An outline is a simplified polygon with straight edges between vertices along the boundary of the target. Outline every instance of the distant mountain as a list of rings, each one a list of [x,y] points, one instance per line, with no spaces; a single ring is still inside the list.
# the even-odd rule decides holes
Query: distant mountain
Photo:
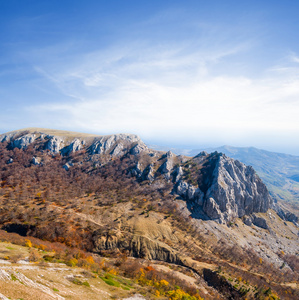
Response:
[[[289,155],[290,154],[277,153],[259,149],[252,147],[241,147],[223,146],[221,147],[204,149],[208,152],[215,152],[213,151],[221,152],[232,158],[239,160],[247,165],[251,165],[262,179],[268,188],[269,191],[273,198],[293,202],[299,202],[299,156]],[[182,150],[181,152],[193,156],[199,153],[203,149],[196,149],[192,150]],[[175,152],[180,152],[179,149]]]

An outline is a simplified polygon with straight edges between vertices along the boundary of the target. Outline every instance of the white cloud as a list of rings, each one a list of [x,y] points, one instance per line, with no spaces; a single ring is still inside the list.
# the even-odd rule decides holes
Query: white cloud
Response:
[[[106,134],[116,132],[129,132],[136,133],[147,139],[153,139],[159,136],[172,142],[179,138],[187,143],[207,143],[218,140],[218,144],[250,145],[259,146],[270,142],[270,138],[278,143],[288,132],[299,136],[299,86],[297,65],[277,66],[258,79],[247,76],[238,76],[228,70],[216,75],[213,70],[231,55],[237,55],[249,46],[246,42],[212,50],[202,48],[192,52],[187,45],[159,46],[149,46],[141,43],[88,54],[73,62],[72,67],[62,65],[60,68],[48,66],[40,66],[36,70],[56,87],[64,96],[72,99],[59,103],[45,104],[28,108],[40,111],[41,117],[51,115],[57,127]]]
[[[290,58],[291,58],[292,61],[296,63],[299,63],[299,57],[297,56],[295,56],[297,55],[293,53]]]

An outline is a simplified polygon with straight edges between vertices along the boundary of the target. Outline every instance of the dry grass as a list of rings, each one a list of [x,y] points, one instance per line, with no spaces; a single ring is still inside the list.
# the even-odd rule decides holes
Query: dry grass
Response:
[[[95,274],[86,272],[81,268],[76,267],[72,268],[60,263],[51,264],[45,263],[41,264],[37,263],[7,263],[0,260],[0,288],[1,294],[11,299],[36,300],[69,299],[75,300],[90,299],[100,300],[107,299],[111,297],[123,298],[129,296],[131,292],[116,287],[112,287],[108,285]],[[5,242],[0,242],[0,257],[4,258],[6,256],[10,257],[14,255],[21,255],[28,258],[30,252],[30,248],[17,245]],[[67,278],[76,278],[81,282],[87,282],[88,284],[77,285]],[[1,275],[6,274],[7,277]]]

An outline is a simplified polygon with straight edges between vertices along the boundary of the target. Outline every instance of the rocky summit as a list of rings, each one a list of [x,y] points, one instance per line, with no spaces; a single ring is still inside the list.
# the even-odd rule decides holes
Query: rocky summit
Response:
[[[218,152],[201,152],[194,156],[176,155],[170,151],[159,151],[151,149],[135,134],[116,134],[103,136],[47,129],[29,128],[0,135],[0,232],[7,240],[12,233],[28,238],[33,237],[49,243],[49,248],[70,247],[58,255],[44,258],[62,260],[72,266],[93,265],[82,260],[86,255],[76,254],[72,249],[87,251],[100,260],[106,257],[96,269],[101,279],[112,285],[114,274],[124,274],[139,284],[154,287],[145,299],[267,299],[278,299],[278,295],[292,295],[288,299],[295,299],[299,295],[298,282],[298,209],[282,201],[273,201],[265,185],[253,168]],[[185,294],[178,294],[177,283],[169,274],[169,268],[176,271],[179,278],[193,278],[195,282],[193,287],[186,285],[183,290]],[[119,277],[116,285],[121,286],[126,280]],[[167,278],[166,283],[161,278]]]

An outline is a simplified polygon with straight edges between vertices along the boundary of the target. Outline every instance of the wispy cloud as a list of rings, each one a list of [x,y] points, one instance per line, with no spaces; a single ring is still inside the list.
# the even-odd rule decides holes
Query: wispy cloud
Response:
[[[257,64],[251,71],[247,72],[252,63],[250,54],[259,43],[258,34],[243,26],[239,28],[235,24],[222,28],[220,24],[213,24],[194,19],[184,23],[184,29],[175,36],[176,27],[163,33],[151,29],[153,24],[158,28],[165,18],[175,23],[178,16],[183,17],[178,11],[163,12],[136,25],[134,31],[118,40],[99,47],[93,46],[94,51],[83,49],[84,40],[70,40],[46,47],[37,47],[20,51],[19,56],[29,65],[34,67],[35,83],[39,88],[56,93],[58,97],[50,100],[41,98],[38,104],[24,104],[23,112],[31,126],[53,127],[107,134],[115,132],[128,132],[137,133],[147,139],[161,138],[173,142],[179,139],[189,143],[208,143],[264,146],[273,138],[278,144],[288,134],[299,135],[298,113],[299,109],[299,57],[295,52],[271,67]],[[185,37],[183,33],[187,32],[188,26],[195,31]]]
[[[298,56],[294,53],[293,52],[290,56],[291,61],[296,62],[294,63],[299,63],[299,56]]]
[[[254,78],[225,74],[215,75],[209,71],[229,55],[237,55],[242,47],[234,46],[231,51],[226,50],[205,54],[203,52],[185,53],[183,48],[150,51],[140,56],[141,49],[120,49],[104,53],[100,52],[87,55],[82,62],[69,69],[63,69],[58,73],[47,77],[64,92],[78,100],[61,104],[57,103],[42,105],[37,108],[41,112],[54,115],[58,112],[65,114],[65,119],[59,121],[62,127],[80,127],[87,131],[108,133],[124,131],[137,133],[146,138],[153,138],[158,135],[170,140],[182,137],[189,141],[196,140],[222,138],[234,143],[245,136],[251,137],[256,135],[257,139],[275,132],[281,134],[282,130],[292,132],[299,128],[297,113],[299,108],[299,83],[292,73],[285,73],[280,77],[274,70],[258,80]]]

